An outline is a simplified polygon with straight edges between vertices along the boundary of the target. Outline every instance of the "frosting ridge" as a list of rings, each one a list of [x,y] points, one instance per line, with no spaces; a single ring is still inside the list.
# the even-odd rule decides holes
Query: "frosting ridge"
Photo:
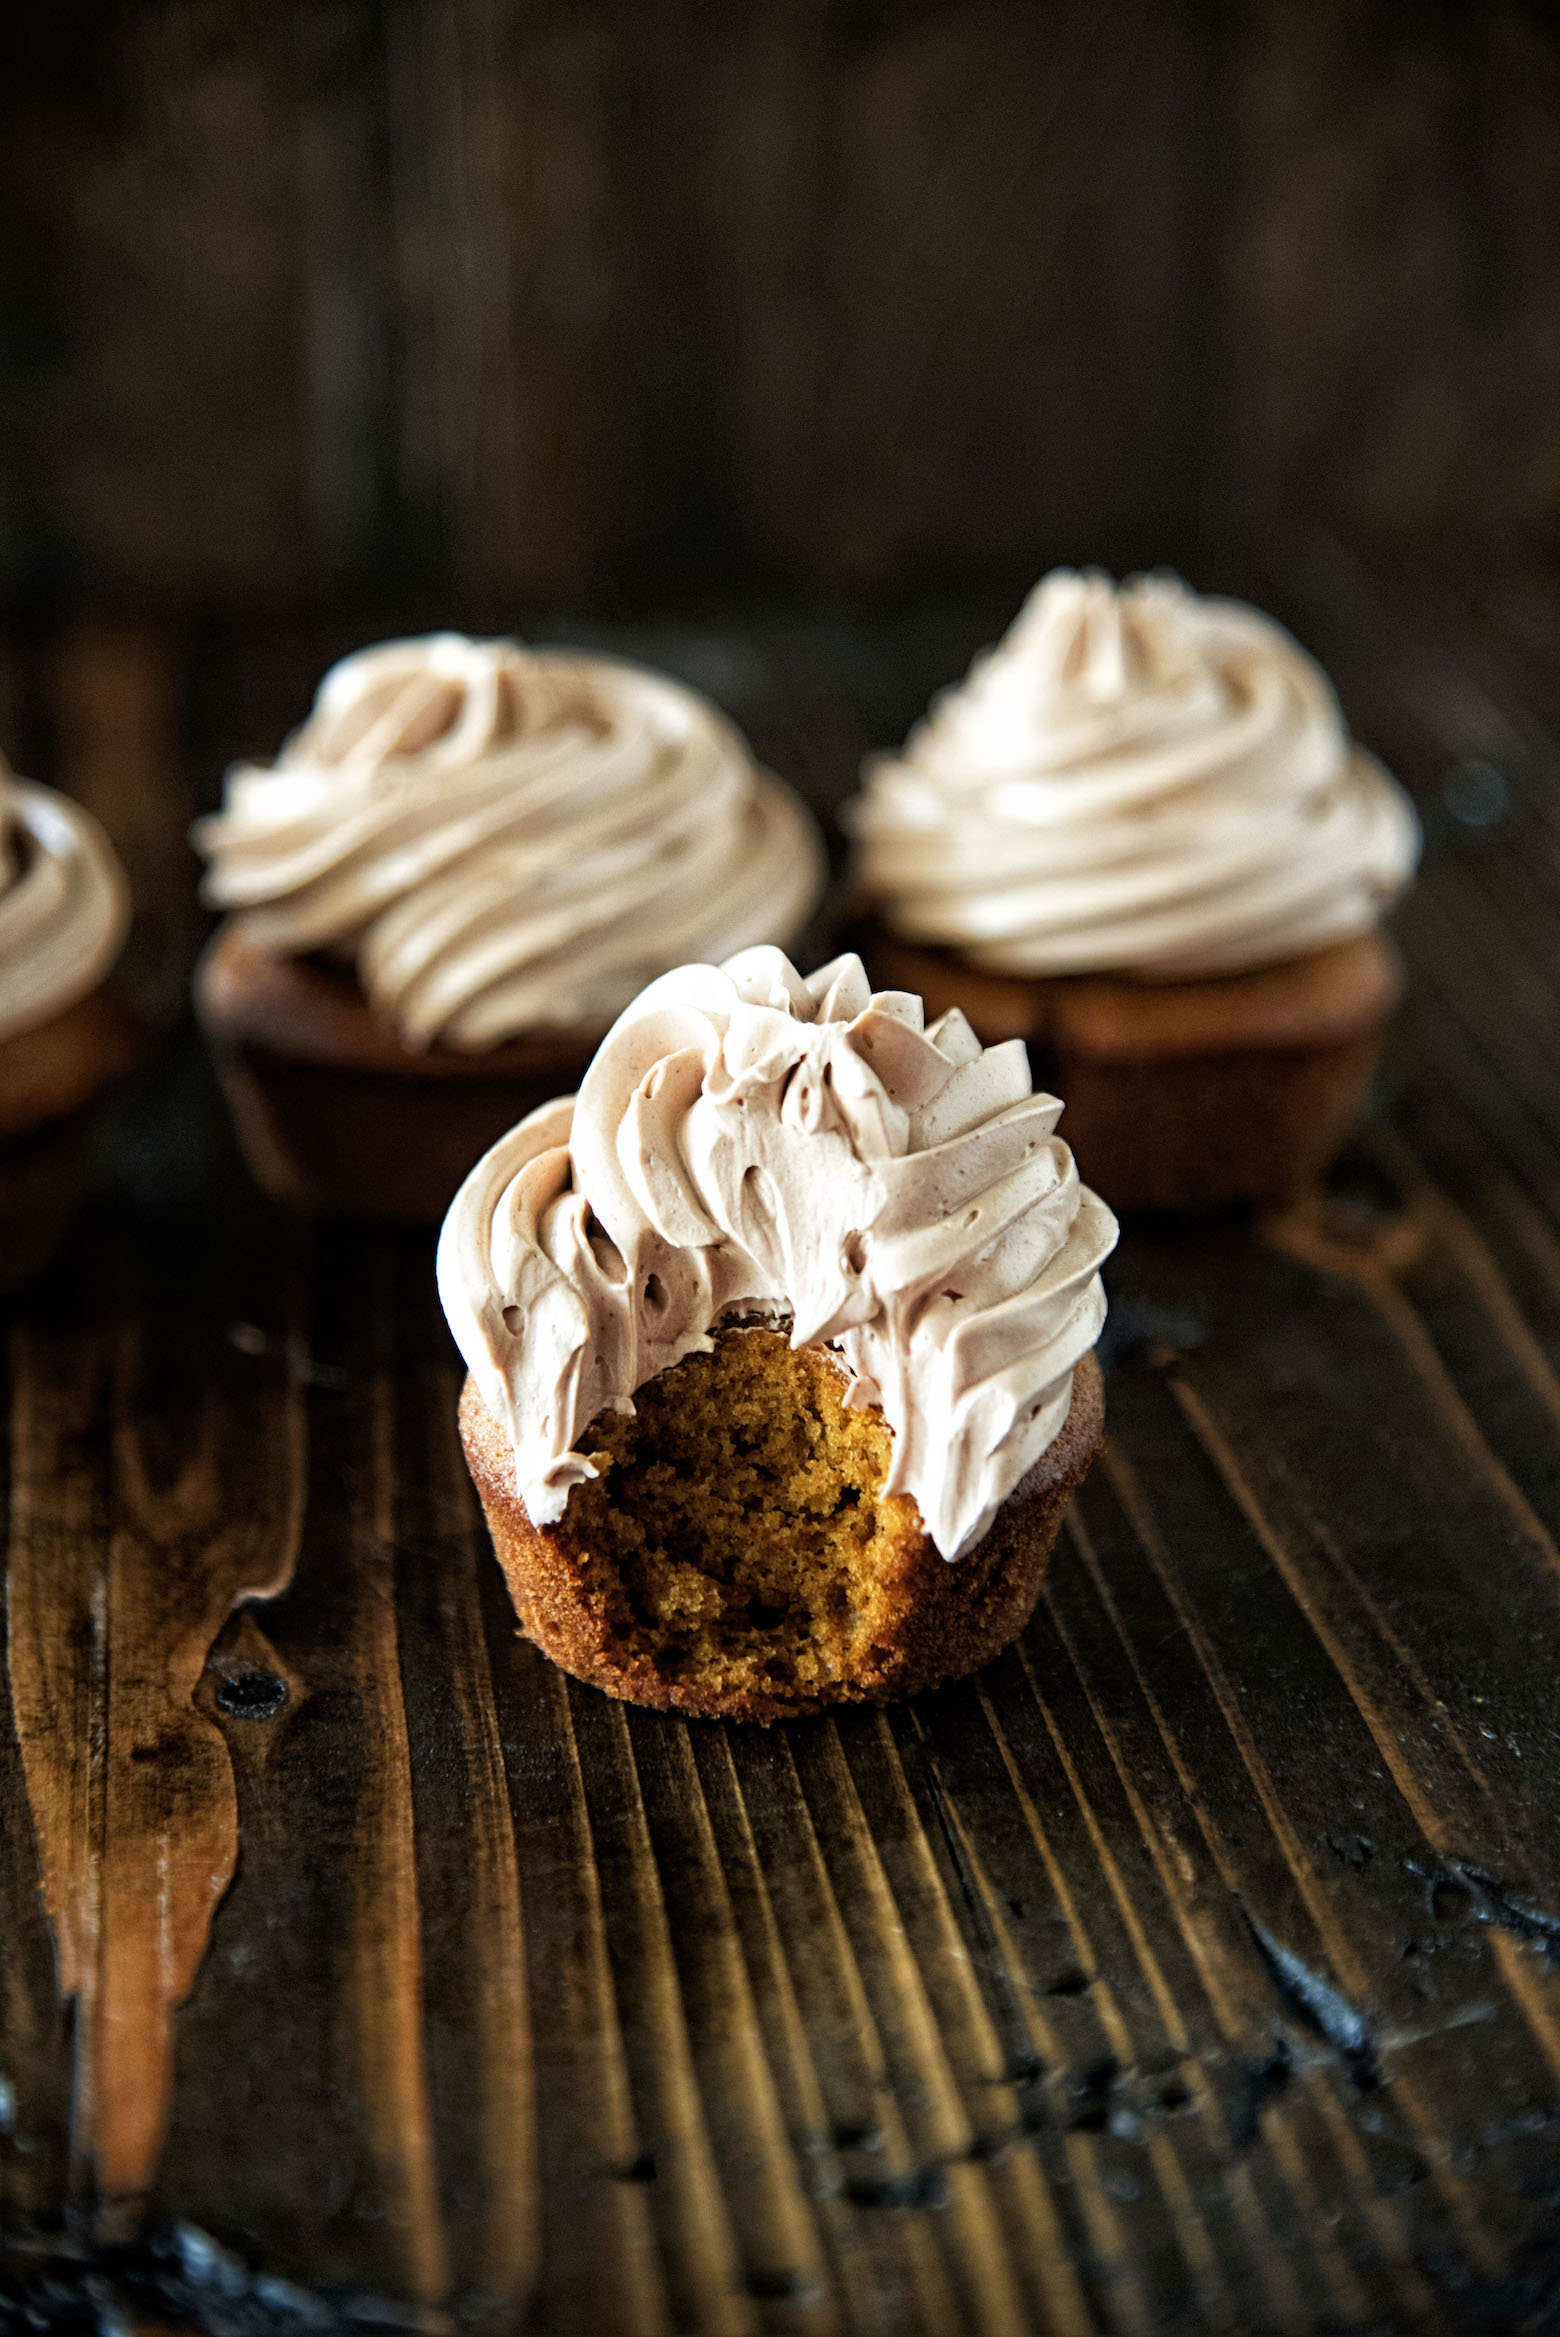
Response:
[[[83,807],[55,790],[15,778],[0,762],[0,1041],[49,1022],[96,988],[118,957],[130,927],[130,900],[127,882],[110,842],[96,819]]]
[[[342,660],[322,681],[313,711],[270,767],[238,766],[227,776],[223,811],[196,824],[195,842],[209,862],[203,897],[238,915],[257,941],[288,955],[324,950],[354,960],[363,989],[409,1045],[481,1050],[541,1024],[608,1022],[652,976],[691,955],[720,956],[749,942],[793,939],[821,892],[824,858],[812,820],[793,793],[756,767],[740,735],[704,698],[669,679],[620,661],[443,634],[381,645]]]
[[[1073,1368],[1098,1338],[1106,1309],[1098,1268],[1116,1241],[1115,1219],[1084,1186],[1056,1127],[1062,1104],[1033,1091],[1022,1041],[983,1049],[957,1010],[926,1029],[920,1000],[904,992],[871,992],[859,959],[844,956],[804,979],[778,948],[754,947],[718,966],[687,965],[653,982],[606,1035],[579,1090],[524,1119],[477,1164],[452,1204],[440,1238],[437,1273],[446,1315],[486,1404],[513,1437],[517,1486],[534,1523],[554,1522],[592,1465],[575,1447],[591,1421],[689,1353],[708,1350],[720,1323],[749,1316],[789,1322],[792,1346],[828,1346],[851,1382],[851,1403],[880,1405],[895,1438],[888,1492],[912,1494],[938,1550],[954,1559],[979,1541],[1002,1501],[1061,1431],[1070,1408]]]
[[[939,698],[897,756],[875,759],[853,812],[865,885],[906,938],[956,948],[978,966],[1024,977],[1106,972],[1178,979],[1234,972],[1306,954],[1369,929],[1401,890],[1419,855],[1419,826],[1406,796],[1378,763],[1350,740],[1332,689],[1317,664],[1272,620],[1239,602],[1200,597],[1172,576],[1137,577],[1118,587],[1102,574],[1056,570],[1037,586],[1000,645],[976,660],[964,683]]]

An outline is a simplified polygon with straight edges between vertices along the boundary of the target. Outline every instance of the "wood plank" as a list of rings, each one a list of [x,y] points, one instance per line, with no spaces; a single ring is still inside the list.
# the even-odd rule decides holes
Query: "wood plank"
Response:
[[[1373,1122],[1321,1196],[1260,1226],[1131,1230],[1111,1268],[1108,1449],[1073,1508],[1030,1630],[977,1680],[904,1708],[753,1731],[631,1712],[565,1680],[518,1638],[452,1429],[459,1368],[436,1309],[426,1239],[289,1229],[239,1196],[192,1054],[154,1065],[100,1218],[64,1274],[12,1310],[7,1338],[7,1701],[0,1743],[4,2276],[109,2279],[128,2314],[217,2328],[227,2292],[261,2313],[267,2276],[300,2283],[323,2315],[434,2331],[863,2332],[1505,2330],[1547,2309],[1549,2195],[1560,2116],[1560,1753],[1552,1691],[1560,1627],[1560,1121],[1547,1034],[1560,853],[1537,795],[1483,841],[1441,816],[1404,937],[1414,981]],[[652,653],[726,683],[822,802],[978,613],[931,622],[656,636]],[[1451,759],[1526,736],[1525,703],[1387,623],[1360,634],[1378,740],[1432,809]]]

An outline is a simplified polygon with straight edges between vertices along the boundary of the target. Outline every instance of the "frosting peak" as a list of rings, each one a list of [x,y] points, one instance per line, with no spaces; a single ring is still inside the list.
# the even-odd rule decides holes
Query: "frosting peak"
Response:
[[[947,946],[996,971],[1035,976],[1103,971],[1176,978],[1233,971],[1304,954],[1367,929],[1392,901],[1418,857],[1418,827],[1406,798],[1376,762],[1351,742],[1322,671],[1277,624],[1239,603],[1201,598],[1170,576],[1136,578],[1119,587],[1099,572],[1056,571],[1036,588],[1000,646],[977,660],[963,685],[940,698],[897,757],[875,761],[855,813],[865,880],[900,933]]]
[[[479,642],[446,632],[421,642],[393,642],[341,662],[326,676],[310,719],[284,750],[283,764],[347,767],[363,774],[395,776],[393,766],[417,759],[427,768],[458,768],[515,740],[535,737],[571,723],[599,736],[609,725],[585,669],[528,654],[512,641]]]
[[[195,842],[209,860],[204,897],[239,914],[257,941],[289,955],[325,950],[354,960],[364,990],[410,1045],[484,1050],[537,1025],[608,1022],[666,964],[763,940],[790,940],[810,915],[822,885],[822,848],[806,811],[790,792],[755,766],[739,734],[701,697],[671,680],[622,662],[443,635],[382,645],[344,660],[324,678],[311,714],[270,768],[240,765],[228,775],[223,812],[196,825]]]
[[[938,1550],[953,1559],[980,1540],[1001,1502],[1060,1432],[1070,1407],[1073,1368],[1098,1338],[1106,1307],[1097,1271],[1117,1236],[1113,1217],[1084,1187],[1055,1128],[1062,1104],[1033,1092],[1021,1041],[983,1050],[957,1011],[926,1029],[920,1000],[904,992],[871,993],[859,959],[844,956],[805,979],[776,948],[753,948],[717,966],[687,966],[652,983],[604,1039],[578,1094],[535,1112],[483,1157],[454,1200],[439,1243],[439,1286],[452,1328],[490,1411],[511,1430],[518,1487],[534,1523],[554,1522],[591,1465],[575,1447],[591,1421],[689,1353],[708,1349],[721,1322],[754,1315],[789,1321],[793,1346],[827,1345],[851,1380],[853,1403],[880,1404],[895,1438],[889,1493],[912,1494]]]
[[[1118,592],[1104,573],[1056,571],[1035,587],[1009,632],[1002,660],[989,660],[984,672],[1000,687],[1004,677],[1031,672],[1040,702],[1061,705],[1108,704],[1166,685],[1207,676],[1207,668],[1186,628],[1175,622],[1178,588],[1159,577],[1136,578]]]
[[[52,789],[16,779],[0,761],[0,1041],[45,1024],[78,1002],[102,981],[121,952],[130,924],[129,889],[112,846],[97,821],[81,806]]]

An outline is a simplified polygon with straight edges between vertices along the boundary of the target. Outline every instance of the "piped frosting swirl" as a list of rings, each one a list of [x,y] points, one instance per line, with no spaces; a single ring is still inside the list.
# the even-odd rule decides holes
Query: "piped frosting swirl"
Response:
[[[693,955],[719,956],[751,942],[792,940],[814,908],[823,881],[822,847],[806,810],[787,788],[757,768],[738,732],[694,691],[629,663],[444,635],[384,645],[347,658],[324,678],[312,713],[271,767],[238,766],[228,775],[223,812],[198,824],[194,839],[209,861],[204,898],[239,915],[254,938],[286,955],[325,951],[354,959],[362,988],[409,1046],[483,1050],[540,1025],[607,1023],[656,973]]]
[[[1174,979],[1221,974],[1299,957],[1369,929],[1401,890],[1418,857],[1419,829],[1408,799],[1375,760],[1350,741],[1333,691],[1319,668],[1275,622],[1239,602],[1201,598],[1171,576],[1138,577],[1117,588],[1104,575],[1057,570],[1037,587],[1004,640],[933,706],[898,757],[874,761],[855,814],[865,888],[904,937],[951,947],[988,970],[1032,977],[1105,972]]]
[[[130,924],[129,889],[113,848],[98,822],[80,805],[52,789],[17,779],[0,763],[0,1041],[42,1026],[67,1010],[101,983],[121,952]]]
[[[753,1315],[789,1323],[792,1347],[827,1346],[850,1379],[852,1403],[880,1405],[895,1440],[888,1492],[912,1495],[940,1552],[955,1559],[981,1539],[1001,1503],[1066,1424],[1075,1366],[1098,1339],[1106,1307],[1098,1270],[1117,1238],[1114,1218],[1084,1186],[1055,1128],[1062,1104],[1033,1090],[1022,1041],[983,1049],[957,1011],[926,1029],[920,1000],[904,992],[871,993],[859,959],[844,956],[804,979],[779,950],[760,946],[717,966],[686,966],[652,983],[603,1040],[578,1093],[534,1112],[487,1153],[455,1197],[440,1239],[437,1277],[447,1317],[487,1407],[512,1437],[518,1490],[534,1523],[553,1523],[593,1464],[576,1448],[588,1424],[689,1353],[708,1350],[720,1323]]]

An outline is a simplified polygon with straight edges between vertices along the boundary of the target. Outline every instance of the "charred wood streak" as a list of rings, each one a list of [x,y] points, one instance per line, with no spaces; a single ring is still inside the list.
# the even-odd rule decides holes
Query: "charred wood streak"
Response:
[[[1301,2020],[1319,2034],[1342,2058],[1355,2085],[1371,2089],[1380,2081],[1376,2037],[1368,2021],[1335,1987],[1279,1941],[1247,1909],[1245,1918],[1279,1993]]]

